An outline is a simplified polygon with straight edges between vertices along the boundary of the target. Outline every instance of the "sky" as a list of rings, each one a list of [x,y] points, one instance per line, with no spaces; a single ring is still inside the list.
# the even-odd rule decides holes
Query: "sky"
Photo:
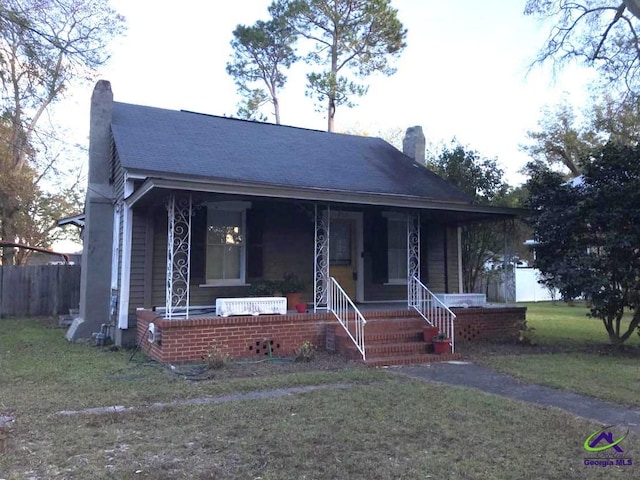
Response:
[[[519,146],[526,142],[526,131],[536,128],[543,106],[557,104],[563,94],[578,105],[586,100],[586,83],[592,75],[590,71],[576,67],[564,70],[556,77],[548,67],[527,70],[546,36],[548,27],[539,24],[537,19],[523,16],[524,1],[489,0],[475,1],[391,0],[401,21],[408,30],[406,49],[394,64],[398,71],[392,76],[373,75],[366,80],[370,87],[367,95],[359,100],[356,108],[339,107],[336,114],[336,131],[387,132],[421,124],[429,143],[456,140],[487,157],[496,159],[505,172],[505,180],[514,186],[525,180],[518,172],[528,160]],[[178,110],[182,109],[217,115],[235,115],[239,99],[232,79],[224,69],[231,55],[230,39],[237,24],[253,24],[256,20],[268,18],[267,10],[270,0],[236,0],[229,2],[206,0],[111,0],[112,6],[127,18],[128,32],[111,44],[112,58],[100,71],[98,78],[110,80],[116,101]],[[305,97],[303,80],[309,66],[302,64],[289,71],[289,83],[280,96],[282,124],[322,130],[326,129],[325,112],[317,113],[312,100]],[[87,141],[89,104],[93,84],[71,90],[54,114],[62,119],[82,143]]]

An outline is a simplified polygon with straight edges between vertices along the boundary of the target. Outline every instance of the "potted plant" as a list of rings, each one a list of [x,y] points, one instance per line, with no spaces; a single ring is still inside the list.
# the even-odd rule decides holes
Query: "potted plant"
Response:
[[[432,343],[434,338],[438,335],[439,331],[438,327],[427,325],[426,324],[423,328],[423,337],[425,342],[428,343]]]
[[[443,332],[439,332],[433,339],[434,353],[437,354],[442,354],[451,353],[451,342],[447,335]]]
[[[280,290],[287,298],[287,309],[290,310],[294,309],[297,304],[301,303],[301,298],[305,285],[294,273],[284,273],[283,279],[280,283]]]
[[[250,296],[259,297],[270,297],[274,296],[279,290],[279,282],[271,280],[259,280],[251,283],[249,290]]]

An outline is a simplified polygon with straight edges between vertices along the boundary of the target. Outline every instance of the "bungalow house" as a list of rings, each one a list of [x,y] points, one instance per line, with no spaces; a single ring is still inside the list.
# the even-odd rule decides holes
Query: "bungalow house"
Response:
[[[392,331],[408,321],[433,324],[454,339],[452,310],[440,303],[444,294],[461,294],[460,225],[470,222],[513,219],[514,210],[475,205],[471,198],[424,167],[424,137],[420,128],[410,129],[402,153],[381,139],[355,136],[114,102],[110,83],[98,81],[92,97],[89,160],[89,187],[87,191],[80,317],[66,333],[70,340],[86,337],[111,325],[117,345],[140,343],[159,360],[182,361],[197,360],[213,341],[233,355],[289,353],[305,339],[331,346],[345,336],[364,359],[367,337],[374,339],[375,318],[389,317],[390,308],[401,318],[383,330]],[[251,300],[251,287],[266,280],[279,280],[290,272],[304,282],[303,299],[311,312],[298,315],[273,315],[284,312],[278,296]],[[504,325],[523,317],[524,309],[502,309]],[[233,299],[247,300],[239,310],[234,310]],[[225,310],[246,315],[223,317]]]

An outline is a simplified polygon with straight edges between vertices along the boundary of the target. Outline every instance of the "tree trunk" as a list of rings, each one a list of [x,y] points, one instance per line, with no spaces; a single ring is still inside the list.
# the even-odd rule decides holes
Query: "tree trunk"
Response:
[[[280,114],[279,104],[278,100],[274,95],[272,98],[273,102],[275,119],[275,123],[278,125],[282,124],[281,123]]]
[[[333,132],[335,127],[334,124],[334,120],[336,107],[337,85],[338,55],[338,41],[339,34],[336,28],[333,32],[333,41],[331,51],[331,69],[329,81],[328,116],[327,120],[328,122],[328,131]]]
[[[329,97],[328,114],[328,132],[333,132],[335,127],[334,126],[335,106],[335,102],[334,98]]]
[[[635,17],[640,19],[640,0],[623,0],[623,2],[628,10],[632,13]]]

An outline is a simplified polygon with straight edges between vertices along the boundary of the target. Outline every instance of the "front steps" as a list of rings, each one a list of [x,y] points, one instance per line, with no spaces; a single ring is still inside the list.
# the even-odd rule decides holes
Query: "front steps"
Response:
[[[365,328],[365,339],[366,365],[374,367],[397,365],[421,364],[453,360],[461,359],[460,353],[453,353],[438,355],[433,353],[433,344],[423,340],[423,328],[426,324],[424,319],[411,310],[400,310],[398,311],[370,311],[365,314],[367,321]],[[342,355],[353,360],[362,361],[362,357],[345,330],[338,322],[328,327],[327,335],[328,339],[328,347],[333,341],[333,349]]]

